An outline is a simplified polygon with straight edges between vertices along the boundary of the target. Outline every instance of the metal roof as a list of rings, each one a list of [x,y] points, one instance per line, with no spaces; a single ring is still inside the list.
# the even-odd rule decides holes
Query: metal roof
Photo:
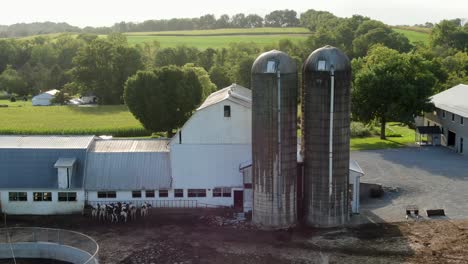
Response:
[[[93,140],[94,136],[0,136],[0,149],[87,149]]]
[[[350,159],[349,164],[349,170],[356,172],[362,175],[362,176],[364,175],[364,171],[362,169],[359,165],[357,161],[355,160]]]
[[[237,84],[233,84],[228,87],[222,89],[209,95],[203,103],[197,110],[200,110],[207,107],[223,101],[227,99],[231,101],[245,106],[250,108],[252,101],[252,95],[251,90]]]
[[[69,168],[73,167],[76,161],[76,158],[59,158],[55,164],[54,165],[55,168]]]
[[[311,71],[330,71],[331,65],[333,65],[335,71],[346,71],[351,69],[351,65],[348,57],[342,51],[335,47],[327,45],[312,52],[305,62],[304,65],[304,72]]]
[[[125,139],[114,139],[104,140],[96,139],[89,149],[90,152],[107,152],[105,153],[114,152],[167,152],[169,151],[168,144],[170,139],[139,139],[135,140]]]
[[[272,50],[261,54],[255,61],[252,66],[251,70],[252,74],[276,74],[276,71],[279,70],[281,74],[297,73],[297,67],[296,63],[290,56],[283,52],[276,50]]]
[[[417,129],[418,133],[421,134],[427,135],[432,134],[442,134],[442,132],[439,126],[418,126]]]
[[[88,153],[87,157],[85,187],[89,190],[142,190],[163,189],[170,188],[172,182],[169,151],[167,145],[170,140],[164,139],[142,139],[138,140],[114,139],[109,140],[95,140]]]
[[[453,87],[438,94],[434,95],[431,99],[436,107],[464,117],[468,118],[468,85],[462,84]]]
[[[0,148],[0,189],[12,189],[16,188],[21,189],[52,189],[58,188],[57,170],[54,166],[59,159],[68,158],[76,159],[73,176],[71,180],[71,188],[82,188],[83,184],[84,167],[86,156],[86,149],[23,149],[19,148],[15,149],[10,149]]]

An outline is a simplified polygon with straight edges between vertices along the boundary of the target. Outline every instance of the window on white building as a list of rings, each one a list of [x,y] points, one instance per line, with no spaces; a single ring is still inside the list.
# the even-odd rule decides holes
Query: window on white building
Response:
[[[452,121],[455,121],[455,114],[452,114]]]
[[[66,202],[77,201],[77,193],[75,192],[58,192],[58,201],[61,202]]]
[[[224,188],[214,188],[213,191],[213,197],[231,197],[231,188],[226,187]]]
[[[9,192],[9,201],[27,201],[27,192]]]
[[[184,196],[184,194],[183,189],[175,189],[174,192],[174,197],[179,198],[185,197]]]
[[[188,197],[206,197],[206,189],[188,189]]]
[[[230,105],[224,105],[224,117],[231,117],[231,109]]]
[[[34,192],[33,195],[33,201],[52,201],[52,193],[50,192]]]
[[[99,191],[97,194],[98,198],[116,198],[116,192],[114,191]]]
[[[145,193],[146,198],[154,198],[155,196],[155,191],[153,190],[146,190]]]
[[[446,117],[446,113],[445,110],[442,110],[442,117],[445,118]]]
[[[141,198],[142,196],[142,195],[141,191],[137,190],[138,191],[132,191],[132,198]]]
[[[460,116],[460,124],[463,125],[464,125],[464,117]]]
[[[159,196],[160,198],[164,198],[168,197],[168,190],[159,190],[158,193],[159,191]]]

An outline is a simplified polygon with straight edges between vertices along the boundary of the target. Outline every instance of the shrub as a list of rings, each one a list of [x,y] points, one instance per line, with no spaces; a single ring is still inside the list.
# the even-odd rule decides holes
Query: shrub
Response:
[[[366,126],[362,123],[358,122],[351,122],[351,137],[368,137],[373,135],[372,127]]]
[[[16,102],[16,99],[13,95],[10,99],[10,102]]]

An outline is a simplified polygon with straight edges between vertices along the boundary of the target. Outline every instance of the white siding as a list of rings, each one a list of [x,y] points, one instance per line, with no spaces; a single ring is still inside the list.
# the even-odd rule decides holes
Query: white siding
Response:
[[[14,190],[1,190],[0,193],[1,208],[3,213],[15,215],[27,214],[32,215],[43,215],[64,214],[81,213],[83,209],[85,200],[84,195],[84,191],[80,190],[63,190],[63,192],[77,192],[77,201],[63,202],[58,202],[58,192],[62,192],[62,191],[42,189],[40,190],[24,190],[16,189]],[[33,192],[52,192],[52,201],[33,201]],[[9,192],[27,192],[28,197],[28,201],[9,201]]]
[[[174,144],[171,149],[171,163],[173,179],[173,189],[202,188],[211,189],[215,187],[243,187],[243,177],[241,172],[239,172],[239,164],[251,159],[251,144],[221,145],[200,145]]]
[[[251,144],[251,109],[226,99],[216,104],[209,106],[198,111],[188,120],[181,130],[182,138],[182,144]],[[224,106],[228,104],[231,108],[231,117],[224,117]],[[171,142],[172,146],[179,143],[179,134],[176,134]]]

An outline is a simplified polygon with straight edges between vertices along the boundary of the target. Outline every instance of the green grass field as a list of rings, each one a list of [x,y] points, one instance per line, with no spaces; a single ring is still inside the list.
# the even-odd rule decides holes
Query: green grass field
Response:
[[[409,128],[398,123],[388,123],[387,126],[386,134],[397,134],[401,137],[388,137],[388,135],[386,140],[382,140],[377,136],[361,138],[352,138],[350,144],[351,150],[365,150],[380,149],[395,148],[404,147],[415,143],[415,131]]]
[[[255,35],[276,34],[301,34],[308,35],[312,33],[306,28],[297,27],[287,28],[279,28],[266,27],[262,28],[251,28],[247,29],[239,28],[217,29],[207,30],[192,30],[170,31],[146,32],[129,32],[124,35],[130,36],[137,35],[141,36],[172,35],[180,36],[181,35],[247,35],[251,34]]]
[[[10,103],[8,100],[0,100],[0,105],[9,105],[9,107],[0,107],[0,134],[93,134],[97,135],[130,136],[147,136],[151,134],[143,128],[141,124],[133,116],[124,105],[112,106],[85,107],[69,106],[32,106],[31,101]]]
[[[393,28],[394,31],[404,34],[410,41],[411,43],[422,42],[428,44],[430,40],[430,32],[416,31],[412,29]]]

